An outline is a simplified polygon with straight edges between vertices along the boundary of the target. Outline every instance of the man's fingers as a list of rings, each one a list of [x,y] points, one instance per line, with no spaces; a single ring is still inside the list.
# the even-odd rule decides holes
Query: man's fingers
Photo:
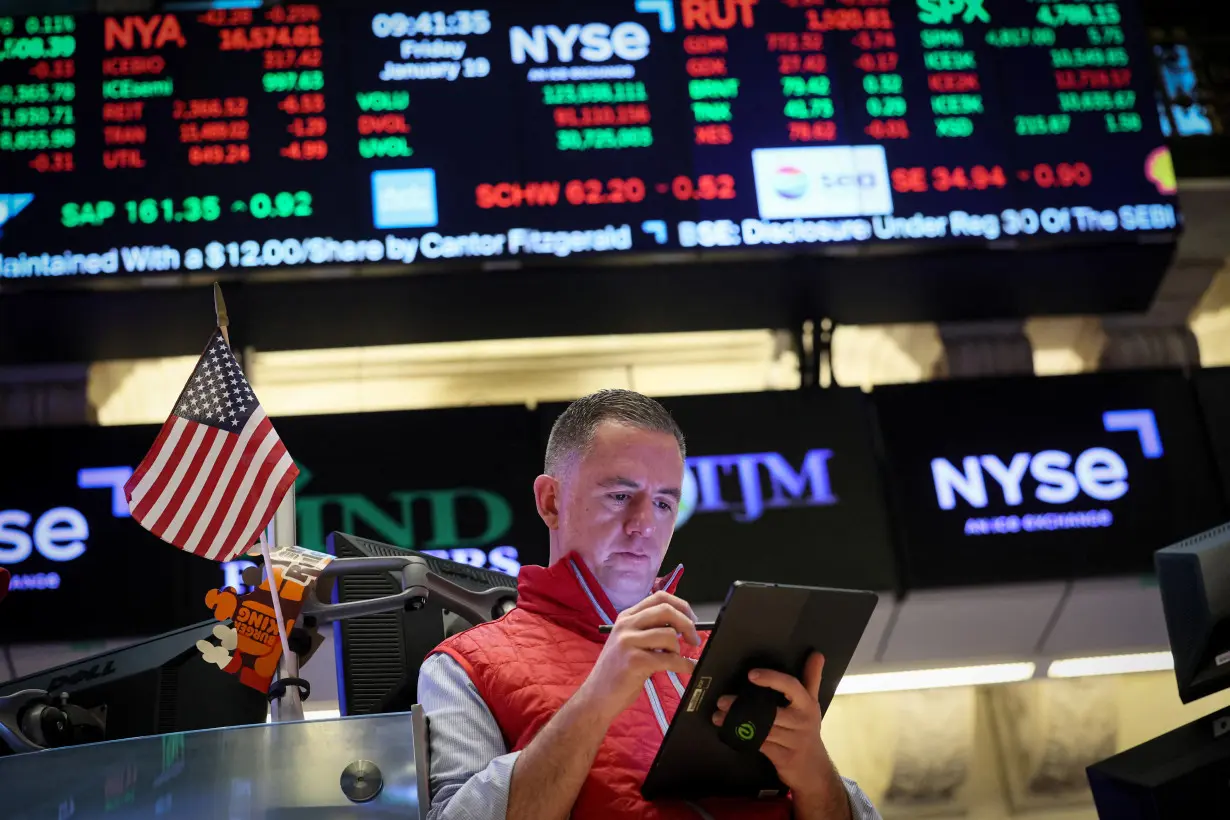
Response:
[[[631,647],[646,650],[656,650],[675,654],[679,654],[679,638],[674,628],[668,627],[660,627],[655,629],[637,630],[627,633],[623,640]]]
[[[648,596],[622,612],[621,617],[628,617],[661,604],[667,604],[680,611],[690,620],[694,622],[698,619],[690,605],[682,599],[665,591],[658,591]]]
[[[668,655],[669,665],[665,671],[674,671],[677,675],[690,675],[694,672],[696,661],[681,655]]]
[[[628,621],[628,625],[635,629],[648,630],[660,627],[670,627],[678,634],[684,636],[691,644],[695,646],[700,644],[699,634],[696,629],[693,621],[682,611],[668,603],[662,603],[638,613]]]
[[[793,708],[779,708],[776,713],[775,720],[773,725],[775,730],[781,730],[787,732],[799,731],[805,729],[809,724],[809,719],[806,713],[801,710]]]
[[[778,708],[769,738],[774,738],[785,745],[789,743],[788,736],[793,733],[807,729],[808,721],[795,710],[783,708]],[[730,703],[723,704],[724,697],[717,702],[717,708],[713,717],[713,722],[718,726],[722,725],[730,709]]]
[[[795,752],[792,748],[786,745],[779,743],[777,738],[771,733],[762,744],[759,751],[765,755],[776,768],[782,766],[790,757]]]
[[[641,612],[667,609],[679,613],[681,617],[690,623],[695,623],[697,619],[695,614],[690,605],[685,601],[668,593],[656,593],[647,600],[653,603]]]
[[[812,700],[818,701],[820,688],[822,680],[825,661],[823,654],[813,651],[806,662],[802,678],[802,682]]]
[[[644,665],[640,667],[644,672],[646,677],[656,672],[673,672],[679,675],[691,675],[695,667],[695,662],[675,652],[647,650],[641,653],[638,662]]]
[[[793,707],[808,708],[809,693],[798,679],[786,674],[772,670],[762,669],[754,669],[749,674],[749,678],[754,684],[764,687],[773,689],[784,695]],[[818,706],[816,698],[812,697],[811,704]]]

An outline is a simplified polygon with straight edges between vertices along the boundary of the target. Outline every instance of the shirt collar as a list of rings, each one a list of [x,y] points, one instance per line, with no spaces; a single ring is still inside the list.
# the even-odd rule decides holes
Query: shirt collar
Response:
[[[618,612],[584,560],[574,551],[548,567],[525,566],[521,569],[518,580],[518,607],[545,617],[595,641],[606,640],[599,631],[599,626],[613,624]],[[683,572],[681,563],[671,572],[655,580],[653,590],[675,593]]]

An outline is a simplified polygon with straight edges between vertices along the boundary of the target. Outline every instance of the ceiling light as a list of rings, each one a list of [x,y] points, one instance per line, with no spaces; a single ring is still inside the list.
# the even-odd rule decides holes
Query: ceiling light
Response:
[[[846,675],[839,684],[835,694],[843,695],[981,685],[1022,681],[1034,677],[1035,665],[1032,661],[976,666]]]
[[[308,721],[335,719],[341,717],[339,709],[321,709],[317,710],[305,711],[303,720]],[[267,714],[266,723],[272,723],[272,716]]]
[[[1066,659],[1052,661],[1047,671],[1047,676],[1053,678],[1064,678],[1173,670],[1173,655],[1169,652],[1146,653]]]

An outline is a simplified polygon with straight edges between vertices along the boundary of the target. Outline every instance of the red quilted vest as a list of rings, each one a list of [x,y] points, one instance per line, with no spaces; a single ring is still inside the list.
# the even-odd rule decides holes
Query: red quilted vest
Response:
[[[501,619],[481,625],[448,639],[434,651],[447,653],[464,668],[497,721],[510,752],[524,748],[587,678],[607,637],[599,633],[598,625],[612,622],[618,614],[582,559],[574,553],[548,567],[523,566],[518,583],[518,607]],[[662,820],[677,818],[791,818],[789,799],[757,800],[712,799],[689,803],[673,801],[646,802],[639,791],[687,684],[687,677],[658,672],[646,685],[641,698],[613,722],[572,810],[573,818],[635,817]],[[682,565],[656,583],[655,588],[674,592],[682,572]],[[701,649],[683,645],[685,653],[696,658]]]

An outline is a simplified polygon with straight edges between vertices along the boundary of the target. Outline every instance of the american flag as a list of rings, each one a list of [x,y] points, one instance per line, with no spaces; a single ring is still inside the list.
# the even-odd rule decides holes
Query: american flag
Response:
[[[220,329],[212,337],[153,446],[124,487],[132,515],[144,528],[182,550],[216,561],[228,561],[249,549],[257,540],[299,472],[263,411]]]

